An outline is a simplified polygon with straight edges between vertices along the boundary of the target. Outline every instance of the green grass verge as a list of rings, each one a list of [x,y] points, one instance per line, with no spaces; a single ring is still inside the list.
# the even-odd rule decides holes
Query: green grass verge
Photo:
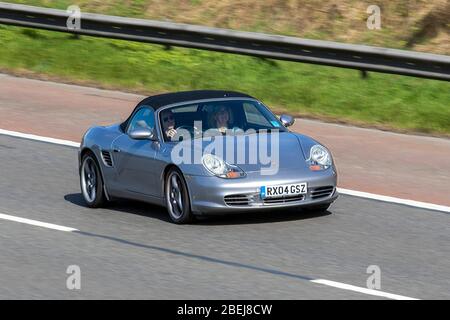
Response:
[[[250,57],[179,48],[168,49],[163,46],[82,36],[78,39],[67,34],[5,26],[0,26],[0,68],[12,72],[28,71],[75,83],[85,83],[147,94],[192,89],[222,89],[243,91],[260,99],[274,109],[287,111],[296,115],[411,132],[418,132],[448,136],[450,132],[450,83],[409,77],[371,73],[367,79],[362,79],[358,71],[288,62],[268,60]]]

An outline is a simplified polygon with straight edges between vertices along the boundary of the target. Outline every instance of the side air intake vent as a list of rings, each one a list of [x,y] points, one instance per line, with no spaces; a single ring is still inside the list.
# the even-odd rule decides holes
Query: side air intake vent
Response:
[[[112,167],[113,165],[111,154],[110,152],[106,151],[101,151],[102,159],[105,165],[109,167]]]

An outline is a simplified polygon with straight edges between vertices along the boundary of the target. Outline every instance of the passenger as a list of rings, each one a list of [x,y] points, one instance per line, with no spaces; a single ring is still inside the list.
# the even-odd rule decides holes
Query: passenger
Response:
[[[210,123],[210,127],[213,128],[217,129],[220,133],[224,135],[229,128],[231,120],[231,115],[228,107],[224,105],[218,105],[214,111],[213,111],[209,121]]]

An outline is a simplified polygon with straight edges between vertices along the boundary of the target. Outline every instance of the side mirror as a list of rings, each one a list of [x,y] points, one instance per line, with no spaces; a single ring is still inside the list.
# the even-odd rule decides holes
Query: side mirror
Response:
[[[285,127],[288,127],[293,125],[295,121],[295,120],[292,116],[284,114],[280,116],[280,120]]]
[[[157,138],[153,130],[146,128],[138,128],[129,132],[129,136],[133,139],[140,140],[157,140]]]

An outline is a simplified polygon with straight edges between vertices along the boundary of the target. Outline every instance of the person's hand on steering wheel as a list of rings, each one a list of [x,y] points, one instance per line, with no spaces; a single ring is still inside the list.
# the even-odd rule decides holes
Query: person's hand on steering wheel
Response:
[[[177,130],[172,127],[170,128],[166,131],[166,136],[172,140],[175,135],[177,134]]]

